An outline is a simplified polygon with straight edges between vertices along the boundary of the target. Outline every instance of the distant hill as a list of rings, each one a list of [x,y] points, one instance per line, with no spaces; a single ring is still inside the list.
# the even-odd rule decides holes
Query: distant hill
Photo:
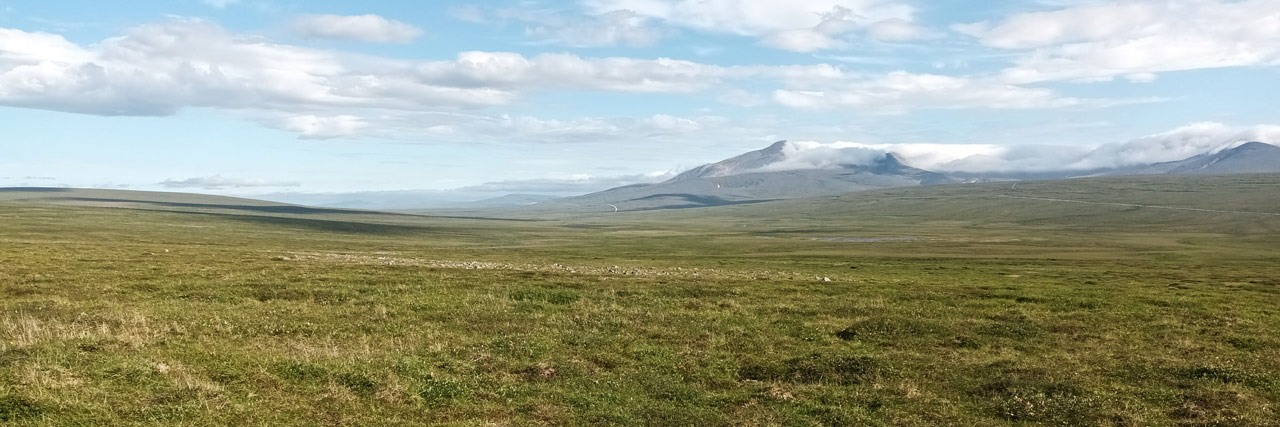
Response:
[[[1176,161],[1107,169],[1027,172],[973,173],[941,173],[911,166],[891,152],[856,160],[864,164],[848,164],[820,169],[787,169],[787,156],[797,151],[787,141],[779,141],[764,148],[690,169],[665,182],[624,186],[580,196],[563,198],[532,194],[514,194],[474,202],[430,203],[436,209],[404,211],[435,215],[449,211],[466,212],[502,208],[535,212],[621,210],[625,211],[687,208],[758,203],[766,201],[831,195],[868,190],[929,185],[1002,181],[1025,181],[1088,177],[1138,175],[1216,175],[1280,173],[1280,147],[1260,142],[1249,142],[1237,146]],[[164,209],[252,212],[256,214],[333,214],[360,215],[360,211],[336,208],[318,208],[229,197],[180,193],[52,188],[0,188],[0,201],[41,199],[55,203],[108,207],[146,207]],[[299,202],[316,205],[363,207],[388,205],[387,199],[401,204],[412,199],[432,200],[434,190],[360,193],[376,197],[380,202],[363,201],[346,203],[313,198]]]
[[[760,150],[750,152],[722,161],[693,168],[663,183],[624,186],[586,195],[562,199],[546,204],[550,207],[568,205],[585,205],[595,207],[613,205],[622,210],[668,209],[752,203],[770,200],[827,195],[874,189],[953,183],[962,181],[945,174],[918,169],[905,164],[895,155],[887,154],[868,165],[845,165],[837,168],[769,171],[767,167],[783,160],[787,142],[781,141]]]
[[[556,196],[533,194],[509,194],[503,196],[471,202],[464,203],[460,203],[458,207],[475,208],[507,207],[512,206],[524,206],[538,204],[559,199],[562,197]]]
[[[95,189],[51,187],[0,187],[0,200],[38,200],[69,204],[137,203],[156,203],[195,204],[215,206],[291,206],[287,204],[252,199],[224,196],[171,192]]]
[[[399,214],[347,209],[313,207],[243,198],[186,193],[96,189],[25,187],[0,188],[0,202],[20,202],[85,207],[136,209],[141,210],[217,214],[284,216],[312,215],[355,216],[382,215],[395,216]]]
[[[682,173],[669,181],[679,181],[703,178],[712,178],[744,174],[754,172],[771,164],[779,162],[785,159],[784,150],[787,146],[788,141],[778,141],[763,149],[749,152],[718,162],[699,166]]]
[[[825,169],[773,170],[787,157],[788,141],[779,141],[763,149],[749,152],[721,161],[696,167],[662,183],[625,186],[590,194],[547,202],[543,207],[589,206],[593,209],[610,209],[609,204],[621,210],[669,209],[753,203],[771,200],[801,198],[876,189],[970,182],[1059,179],[1076,177],[1166,174],[1209,174],[1280,173],[1280,147],[1259,142],[1251,142],[1232,148],[1172,162],[1107,169],[1063,171],[948,174],[920,169],[906,164],[896,154],[888,153],[867,165],[846,165]]]
[[[1124,168],[1108,171],[1106,175],[1176,174],[1226,175],[1248,173],[1280,173],[1280,147],[1260,142],[1249,142],[1239,146],[1214,153],[1203,154],[1179,161],[1166,162],[1134,167]]]

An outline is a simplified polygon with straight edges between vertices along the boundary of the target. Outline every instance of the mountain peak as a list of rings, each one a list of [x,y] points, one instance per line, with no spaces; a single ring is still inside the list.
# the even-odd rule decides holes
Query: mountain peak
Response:
[[[748,152],[738,156],[715,163],[703,165],[680,174],[669,181],[676,181],[695,178],[704,178],[728,176],[739,174],[762,168],[767,165],[783,160],[786,156],[782,153],[789,142],[782,140],[774,143],[763,149]]]
[[[1175,167],[1169,169],[1167,173],[1181,174],[1221,174],[1244,173],[1273,173],[1280,170],[1280,147],[1262,142],[1249,142],[1233,148],[1210,154],[1200,155],[1180,162],[1171,162]]]
[[[1265,150],[1269,151],[1280,150],[1280,147],[1271,144],[1255,141],[1247,142],[1231,149],[1223,151],[1252,151]]]
[[[885,164],[897,166],[906,166],[906,163],[902,161],[898,154],[891,152],[886,152],[883,160],[881,161]]]
[[[783,150],[787,146],[788,142],[787,140],[781,140],[774,143],[760,151],[765,152],[779,152]]]

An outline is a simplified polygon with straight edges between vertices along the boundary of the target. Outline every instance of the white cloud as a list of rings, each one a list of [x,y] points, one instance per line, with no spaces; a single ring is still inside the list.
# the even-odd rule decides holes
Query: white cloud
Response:
[[[1052,11],[1018,14],[997,23],[983,22],[955,26],[954,30],[977,37],[984,45],[1002,49],[1025,50],[1030,52],[1003,73],[1008,82],[1023,83],[1058,80],[1099,81],[1122,77],[1139,82],[1152,80],[1155,73],[1172,71],[1243,66],[1280,64],[1280,9],[1274,0],[1156,0],[1085,4]]]
[[[557,9],[538,7],[536,3],[526,2],[516,7],[489,9],[474,5],[455,8],[450,11],[458,19],[475,23],[522,23],[526,25],[525,35],[539,42],[577,47],[594,47],[620,45],[635,46],[651,46],[671,31],[654,27],[652,17],[641,15],[629,10],[622,9],[593,13],[569,13]]]
[[[662,114],[657,114],[650,117],[644,118],[637,121],[636,127],[646,129],[651,129],[651,134],[663,134],[670,133],[674,134],[698,132],[704,128],[704,124],[698,120]],[[702,121],[722,121],[718,118],[703,118]]]
[[[783,152],[785,157],[784,164],[790,169],[818,169],[835,167],[843,165],[867,165],[884,157],[885,153],[893,153],[911,166],[931,170],[946,170],[945,166],[949,163],[975,155],[1000,155],[1006,148],[1001,146],[984,144],[938,144],[916,143],[894,144],[870,144],[842,141],[827,143],[812,141],[794,141],[788,143]]]
[[[575,47],[589,47],[619,45],[640,46],[651,46],[661,38],[661,32],[648,26],[646,18],[627,10],[616,10],[599,15],[583,18],[569,19],[559,18],[560,22],[553,25],[544,23],[528,28],[526,32],[530,37]]]
[[[1233,127],[1218,123],[1198,123],[1160,133],[1094,147],[1084,146],[959,144],[867,144],[843,141],[830,143],[804,141],[790,142],[784,150],[784,160],[765,169],[772,170],[833,168],[842,165],[866,165],[879,159],[885,153],[893,153],[911,166],[940,172],[1016,172],[1087,171],[1181,160],[1202,154],[1213,153],[1254,141],[1280,145],[1280,125],[1261,125],[1246,127]]]
[[[848,45],[846,41],[840,39],[840,35],[850,31],[858,26],[854,12],[847,8],[840,6],[833,6],[831,11],[818,14],[822,19],[811,28],[785,29],[764,37],[762,41],[765,45],[781,49],[799,52],[808,52],[823,50],[843,48]]]
[[[930,36],[930,32],[925,29],[905,20],[894,18],[877,22],[868,27],[867,31],[868,37],[876,40],[888,42],[903,42],[925,38]]]
[[[297,182],[289,181],[272,181],[260,179],[251,179],[229,178],[218,175],[203,177],[197,177],[182,179],[171,179],[163,181],[159,185],[169,188],[198,188],[210,190],[229,188],[266,187],[297,187],[301,185]]]
[[[851,80],[846,83],[831,84],[813,89],[783,89],[775,91],[774,99],[783,105],[806,109],[845,108],[849,107],[873,109],[882,113],[896,113],[919,108],[936,108],[945,109],[968,108],[1005,109],[1056,108],[1084,105],[1103,101],[1060,96],[1053,90],[1012,85],[993,80],[896,71],[869,79]]]
[[[521,127],[492,117],[451,122],[461,112],[506,105],[533,94],[555,91],[588,91],[622,93],[693,93],[717,89],[726,103],[755,106],[761,99],[732,85],[747,82],[765,92],[776,88],[774,101],[793,108],[856,108],[861,111],[900,112],[921,108],[1045,108],[1129,102],[1125,100],[1085,100],[1060,96],[1052,90],[1003,84],[986,79],[897,72],[880,75],[856,74],[828,64],[777,66],[723,66],[666,58],[587,58],[561,53],[530,56],[507,52],[463,52],[448,60],[405,60],[279,44],[260,36],[231,32],[206,20],[178,19],[130,28],[124,35],[81,46],[57,35],[0,28],[0,105],[100,115],[169,115],[186,108],[215,108],[298,133],[305,138],[340,138],[369,133],[388,135],[463,135],[487,124],[497,132]],[[655,116],[649,128],[613,120],[577,119],[550,125],[557,132],[532,130],[532,135],[614,135],[619,128],[657,136],[706,129],[702,118],[687,122]]]
[[[494,87],[505,88],[520,87],[550,89],[584,89],[623,92],[650,93],[672,93],[691,92],[704,89],[728,76],[726,68],[682,60],[660,58],[651,60],[619,57],[588,59],[569,54],[544,54],[528,58],[519,53],[471,51],[459,53],[456,60],[424,62],[416,66],[417,77],[434,83],[467,87]]]
[[[768,0],[589,0],[584,2],[591,13],[602,14],[623,10],[642,16],[660,20],[672,26],[714,33],[729,34],[757,38],[765,45],[780,49],[803,52],[843,48],[849,45],[844,38],[859,31],[870,31],[868,36],[876,40],[901,41],[917,38],[924,33],[913,24],[914,8],[904,2],[895,0],[794,0],[783,2]]]
[[[293,22],[293,30],[301,36],[308,37],[383,43],[408,43],[422,35],[422,30],[406,23],[371,14],[354,16],[334,15],[302,15]]]
[[[327,139],[356,137],[361,129],[366,128],[369,124],[359,117],[348,115],[341,115],[325,117],[313,115],[304,115],[287,118],[283,124],[284,128],[298,133],[302,139]]]
[[[413,74],[414,63],[358,56],[273,43],[263,38],[232,33],[204,20],[176,20],[132,28],[124,35],[83,47],[72,44],[58,36],[9,30],[0,33],[0,104],[99,115],[169,115],[185,107],[209,107],[233,109],[262,108],[299,112],[329,108],[375,108],[420,109],[427,107],[468,107],[508,103],[515,95],[507,91],[478,87],[453,87],[420,83]],[[55,46],[42,52],[22,47]]]
[[[565,54],[550,54],[529,58],[510,52],[464,52],[452,61],[412,61],[346,54],[274,43],[261,37],[233,33],[206,21],[186,19],[134,27],[124,35],[81,47],[57,35],[0,28],[0,104],[14,106],[103,115],[167,115],[187,107],[203,107],[281,111],[298,115],[341,115],[368,108],[410,111],[443,110],[507,104],[525,93],[549,90],[588,90],[630,92],[691,92],[718,82],[726,74],[724,68],[680,60],[616,58],[587,59]]]
[[[60,62],[80,62],[88,59],[88,55],[78,46],[58,35],[40,32],[26,32],[21,30],[0,28],[0,67],[11,67],[25,65],[35,65],[45,61]]]
[[[1083,169],[1174,161],[1200,154],[1216,152],[1254,141],[1280,145],[1280,125],[1259,125],[1248,127],[1232,127],[1218,122],[1203,122],[1189,125],[1168,131],[1122,142],[1103,145],[1071,165],[1071,169]]]
[[[891,0],[795,0],[784,2],[765,0],[591,0],[586,2],[589,9],[601,13],[616,10],[631,10],[641,15],[654,17],[686,27],[714,32],[727,33],[749,36],[763,36],[787,30],[814,28],[842,9],[849,12],[843,14],[852,24],[865,25],[887,19],[911,19],[915,9],[903,2]]]
[[[815,142],[800,141],[787,143],[784,147],[782,153],[784,157],[781,161],[769,164],[759,169],[761,171],[776,171],[835,168],[846,165],[869,165],[885,157],[886,151],[867,147],[831,144],[823,144]]]
[[[718,116],[680,117],[662,114],[633,118],[616,118],[586,117],[569,120],[543,119],[527,116],[451,116],[426,131],[438,137],[465,138],[492,140],[539,142],[575,142],[649,140],[697,134],[704,132],[715,133],[734,126],[727,126],[727,120]],[[402,127],[402,132],[413,133],[425,120],[410,116],[399,120],[381,123],[383,129]]]
[[[811,29],[797,29],[784,31],[768,36],[762,40],[763,44],[774,48],[798,52],[810,52],[822,50],[836,49],[846,47],[848,43],[832,35]]]

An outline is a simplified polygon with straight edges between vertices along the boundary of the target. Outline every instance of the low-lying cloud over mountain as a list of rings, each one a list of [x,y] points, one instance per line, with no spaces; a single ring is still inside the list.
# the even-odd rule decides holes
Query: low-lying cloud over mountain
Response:
[[[1280,147],[1259,141],[1274,143],[1280,139],[1280,127],[1231,128],[1217,123],[1201,123],[1154,135],[1093,147],[912,144],[881,144],[798,142],[779,141],[765,148],[690,169],[663,183],[626,186],[537,205],[540,209],[623,210],[671,209],[761,202],[770,200],[826,195],[883,188],[1019,179],[1046,179],[1101,175],[1280,173]]]
[[[1233,127],[1218,123],[1199,123],[1129,140],[1092,146],[964,144],[872,144],[849,142],[780,141],[768,147],[683,171],[678,175],[668,171],[607,176],[581,174],[544,178],[494,181],[450,189],[324,193],[286,192],[258,196],[271,200],[314,205],[382,209],[478,206],[475,201],[517,193],[569,197],[555,203],[601,206],[610,203],[644,200],[637,208],[708,205],[816,195],[898,186],[942,184],[989,179],[1042,179],[1105,174],[1192,173],[1243,173],[1266,172],[1280,167],[1278,150],[1265,145],[1256,150],[1232,150],[1252,141],[1280,145],[1280,125]],[[168,187],[243,187],[270,183],[229,180],[216,176],[163,183]]]
[[[823,143],[808,141],[790,142],[782,151],[782,157],[775,162],[760,167],[760,171],[768,171],[834,168],[847,165],[866,165],[879,159],[886,153],[893,153],[906,164],[923,169],[941,172],[992,173],[1028,173],[1054,171],[1086,171],[1176,161],[1202,154],[1211,154],[1252,141],[1280,144],[1280,126],[1270,125],[1237,128],[1218,123],[1198,123],[1165,132],[1120,142],[1091,146],[951,144],[869,144],[850,142]]]

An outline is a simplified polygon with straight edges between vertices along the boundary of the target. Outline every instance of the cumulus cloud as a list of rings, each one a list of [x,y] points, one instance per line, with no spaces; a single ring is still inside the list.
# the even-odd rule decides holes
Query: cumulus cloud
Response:
[[[682,117],[662,114],[632,118],[587,117],[567,120],[545,119],[529,116],[517,116],[503,115],[495,117],[481,116],[451,116],[440,119],[438,125],[428,128],[428,132],[440,137],[456,136],[479,137],[496,140],[519,140],[533,142],[588,142],[605,140],[616,141],[632,140],[640,138],[660,138],[693,134],[720,128],[728,120],[717,116]],[[419,119],[409,118],[416,123],[421,123]]]
[[[1129,100],[1087,100],[1061,96],[1052,90],[997,83],[991,79],[894,72],[878,76],[853,73],[829,64],[721,66],[667,58],[646,59],[621,57],[589,58],[560,53],[529,56],[508,52],[463,51],[450,59],[411,60],[362,55],[276,43],[261,36],[232,32],[210,22],[196,19],[177,19],[130,28],[121,36],[81,45],[54,34],[0,28],[0,105],[99,115],[171,115],[185,108],[212,108],[274,119],[250,118],[268,125],[298,132],[303,138],[337,138],[372,132],[429,135],[465,130],[469,125],[421,118],[426,115],[444,116],[510,104],[529,95],[553,91],[588,91],[618,93],[692,93],[719,89],[723,102],[754,106],[765,100],[732,86],[744,82],[773,93],[773,101],[794,108],[855,108],[866,111],[900,112],[921,108],[1042,108],[1108,105]],[[610,135],[631,125],[582,119],[550,123],[551,128],[567,129],[569,135],[587,135],[592,127],[604,128],[598,135]],[[705,120],[686,122],[660,117],[642,129],[670,133],[706,129]],[[467,120],[472,124],[489,123],[500,130],[534,126],[509,123],[492,114],[486,120]]]
[[[894,0],[796,0],[784,2],[761,0],[587,0],[585,4],[590,12],[601,14],[624,11],[655,19],[676,27],[714,33],[729,34],[757,38],[765,45],[780,49],[803,52],[843,48],[848,45],[844,38],[859,31],[868,32],[867,37],[879,40],[903,41],[916,38],[925,33],[913,23],[915,9],[905,2]]]
[[[298,133],[301,139],[323,139],[348,138],[357,136],[359,131],[369,125],[363,119],[349,115],[341,115],[326,117],[311,115],[288,117],[283,124],[284,128]]]
[[[1008,82],[1023,83],[1058,80],[1099,81],[1123,77],[1137,82],[1151,81],[1156,73],[1172,71],[1227,67],[1280,64],[1280,9],[1273,0],[1155,0],[1081,4],[1051,11],[1017,14],[998,22],[981,22],[954,26],[954,30],[976,37],[982,44],[1000,49],[1023,50],[1029,52],[1003,73]]]
[[[956,109],[961,108],[1014,109],[1055,108],[1094,105],[1112,105],[1119,103],[1159,101],[1153,98],[1126,100],[1083,99],[1063,96],[1050,89],[1012,85],[989,79],[913,73],[896,71],[874,78],[850,81],[807,89],[779,89],[774,92],[774,99],[784,105],[797,108],[816,109],[851,107],[860,108],[873,108],[882,113],[897,113],[918,108]]]
[[[305,37],[384,43],[408,43],[422,35],[423,30],[406,23],[371,14],[353,16],[335,15],[303,15],[295,19],[292,27],[295,33]]]
[[[503,104],[515,96],[511,92],[481,87],[454,87],[421,83],[413,77],[413,63],[354,56],[273,43],[260,37],[235,34],[204,20],[176,20],[136,27],[121,36],[83,47],[71,43],[59,36],[10,30],[0,32],[0,104],[80,113],[106,115],[168,115],[186,107],[209,107],[234,109],[265,108],[299,112],[327,108],[377,108],[420,109],[424,107],[461,107]],[[43,54],[34,47],[53,46]]]
[[[81,62],[89,59],[89,55],[78,46],[58,35],[40,32],[26,32],[21,30],[0,28],[0,66],[14,67],[24,65],[36,65],[46,61],[59,62]]]
[[[727,68],[689,61],[661,58],[651,60],[619,57],[588,59],[569,54],[545,54],[529,57],[516,53],[471,51],[458,53],[456,60],[421,62],[415,69],[418,78],[434,83],[464,87],[585,89],[606,91],[648,93],[677,93],[701,90],[729,76]]]
[[[158,184],[168,188],[197,188],[211,190],[230,188],[265,187],[299,187],[300,183],[289,181],[273,181],[258,179],[250,179],[228,178],[221,175],[214,175],[205,177],[197,177],[182,179],[169,179]]]
[[[852,142],[823,143],[808,141],[791,142],[784,149],[784,160],[765,168],[774,170],[834,168],[843,165],[869,165],[891,152],[911,166],[942,172],[1019,172],[1086,171],[1182,160],[1193,156],[1221,151],[1254,141],[1280,145],[1280,125],[1260,125],[1249,127],[1233,127],[1219,123],[1198,123],[1156,134],[1092,147],[1086,146],[960,144],[867,144]]]
[[[929,37],[931,33],[927,30],[903,19],[894,18],[876,22],[868,27],[867,33],[870,38],[881,41],[892,42],[902,42],[920,39]]]
[[[549,54],[529,58],[512,52],[463,52],[452,60],[411,61],[346,54],[274,43],[261,37],[233,33],[204,20],[181,19],[131,28],[125,35],[82,46],[53,34],[0,29],[0,104],[13,106],[102,115],[168,115],[188,107],[282,111],[295,115],[336,116],[363,109],[416,111],[483,107],[507,104],[525,93],[548,90],[591,90],[625,92],[688,92],[707,87],[725,76],[725,68],[684,61],[665,59],[600,58],[588,59],[566,54]]]
[[[798,52],[810,52],[820,50],[843,48],[847,46],[847,42],[841,39],[841,35],[857,27],[856,17],[851,9],[839,6],[834,6],[831,11],[820,14],[821,20],[814,26],[808,28],[786,29],[766,36],[761,40],[765,45],[780,49]]]
[[[651,46],[672,32],[666,29],[655,27],[653,18],[624,9],[593,13],[569,12],[555,8],[537,7],[536,3],[526,2],[516,7],[498,8],[487,8],[475,5],[452,8],[451,12],[455,18],[472,23],[506,24],[514,22],[526,25],[524,35],[539,42],[577,47],[594,47],[619,45],[634,46]]]

